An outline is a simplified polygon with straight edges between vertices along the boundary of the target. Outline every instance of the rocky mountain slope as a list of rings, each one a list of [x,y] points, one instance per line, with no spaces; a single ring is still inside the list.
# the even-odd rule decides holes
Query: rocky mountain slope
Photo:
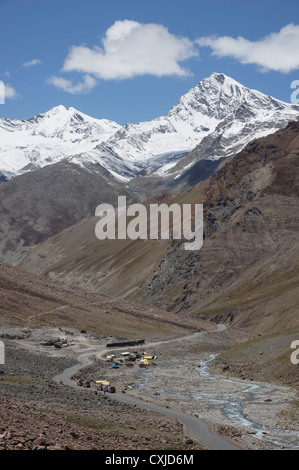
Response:
[[[269,330],[292,327],[299,321],[296,312],[298,297],[298,266],[299,252],[298,237],[299,221],[297,213],[299,190],[298,182],[299,158],[299,122],[291,124],[285,129],[265,138],[259,139],[251,143],[212,177],[204,189],[200,184],[184,196],[190,201],[202,201],[205,208],[205,239],[203,247],[199,252],[191,252],[187,254],[176,246],[170,249],[141,296],[143,300],[151,300],[173,311],[205,314],[217,321],[227,321],[234,325]]]
[[[298,217],[299,122],[295,122],[270,136],[253,141],[208,180],[177,196],[166,196],[159,202],[203,203],[205,222],[203,247],[198,251],[185,252],[178,241],[148,240],[105,240],[101,242],[94,235],[96,218],[88,218],[34,248],[21,265],[26,269],[43,273],[52,277],[87,286],[96,291],[129,298],[142,303],[158,306],[185,316],[204,316],[216,321],[227,322],[237,326],[266,331],[292,327],[298,323],[297,313],[299,264],[298,237],[299,222]]]
[[[118,195],[126,195],[129,201],[135,201],[136,196],[127,190],[118,180],[109,178],[108,172],[102,166],[96,170],[86,167],[85,168],[66,161],[62,161],[13,178],[7,182],[0,185],[0,260],[12,264],[18,262],[30,247],[43,241],[66,228],[81,220],[88,215],[93,214],[97,205],[103,202],[116,205]]]
[[[172,315],[160,309],[141,306],[131,302],[117,299],[59,282],[50,280],[45,277],[26,272],[19,268],[0,263],[0,286],[1,294],[0,317],[0,325],[4,328],[17,326],[18,327],[38,328],[45,327],[53,328],[66,327],[73,328],[79,331],[83,329],[92,334],[141,339],[140,335],[145,338],[162,339],[176,337],[189,332],[193,332],[203,327],[209,328],[208,322],[202,322],[192,319],[188,322],[184,322]]]

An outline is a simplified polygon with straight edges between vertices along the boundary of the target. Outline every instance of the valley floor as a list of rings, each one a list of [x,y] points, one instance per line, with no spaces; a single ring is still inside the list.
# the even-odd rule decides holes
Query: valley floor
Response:
[[[106,355],[114,353],[118,357],[123,350],[111,351],[106,348],[107,338],[96,338],[68,331],[68,347],[60,349],[50,346],[44,346],[46,339],[64,332],[53,330],[34,330],[27,339],[3,339],[6,344],[6,362],[0,383],[1,415],[8,419],[0,432],[0,448],[6,448],[13,441],[15,446],[37,445],[42,446],[48,440],[48,447],[114,449],[188,449],[198,450],[205,447],[187,436],[182,425],[172,418],[145,411],[142,407],[121,403],[116,396],[129,397],[139,403],[153,403],[170,410],[176,410],[206,421],[214,432],[244,449],[298,449],[299,435],[298,417],[293,408],[298,401],[296,389],[275,384],[254,381],[251,377],[233,378],[226,374],[214,373],[212,367],[214,357],[246,338],[243,331],[218,326],[217,330],[199,333],[174,340],[146,344],[137,349],[157,358],[149,361],[150,367],[141,368],[136,360],[130,368],[123,359],[117,361],[120,367],[111,369],[111,363],[105,361]],[[92,381],[92,394],[74,384],[72,388],[52,379],[75,364],[78,356],[86,353],[95,361],[74,375],[73,379],[80,378]],[[96,391],[95,381],[104,379],[115,385],[117,392],[115,396]],[[31,430],[29,438],[25,433],[17,439],[17,435],[22,428]],[[36,429],[26,424],[33,416]]]

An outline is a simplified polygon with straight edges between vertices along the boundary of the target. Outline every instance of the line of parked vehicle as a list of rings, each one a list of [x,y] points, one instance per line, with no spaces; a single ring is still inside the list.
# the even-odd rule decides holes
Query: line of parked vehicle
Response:
[[[138,359],[139,363],[139,367],[146,368],[151,365],[157,365],[153,360],[158,358],[155,356],[147,355],[145,352],[141,355],[136,349],[132,352],[121,352],[119,357],[117,360],[115,354],[113,354],[106,356],[106,362],[113,363],[110,367],[110,369],[119,369],[119,364],[124,363],[128,367],[133,367],[133,365]],[[96,391],[101,391],[105,393],[115,393],[117,389],[106,380],[97,380],[95,383],[96,387]],[[78,379],[77,384],[78,386],[87,388],[91,388],[91,382],[88,380]],[[126,389],[132,388],[127,385]]]
[[[96,388],[99,392],[100,391],[111,393],[115,393],[116,392],[116,388],[108,382],[106,381],[96,381]],[[87,388],[91,388],[91,382],[87,380],[79,379],[77,381],[77,385],[80,386]]]

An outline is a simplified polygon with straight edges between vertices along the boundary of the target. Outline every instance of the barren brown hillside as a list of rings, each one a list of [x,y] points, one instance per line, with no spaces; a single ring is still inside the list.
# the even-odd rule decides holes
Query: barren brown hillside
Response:
[[[205,229],[205,240],[201,251],[185,252],[179,242],[137,240],[99,241],[94,234],[96,218],[86,219],[34,248],[22,264],[23,268],[85,286],[93,290],[115,296],[120,296],[180,314],[185,318],[202,316],[261,331],[269,331],[298,325],[298,239],[299,225],[298,214],[299,122],[288,124],[285,129],[251,143],[208,180],[180,195],[165,197],[163,201],[185,203],[204,203]]]
[[[79,330],[83,329],[93,334],[102,335],[109,335],[124,338],[141,338],[161,339],[178,336],[205,328],[209,329],[208,323],[195,320],[184,321],[162,310],[141,306],[124,300],[116,299],[81,288],[63,284],[59,281],[52,281],[43,276],[38,276],[4,264],[0,264],[0,325],[5,326],[48,327],[71,327]]]

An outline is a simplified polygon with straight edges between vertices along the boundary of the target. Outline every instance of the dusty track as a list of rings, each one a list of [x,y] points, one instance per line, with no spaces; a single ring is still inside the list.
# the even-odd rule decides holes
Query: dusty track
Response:
[[[213,433],[207,423],[200,419],[179,411],[173,409],[160,406],[153,403],[148,403],[134,397],[118,393],[110,395],[111,399],[124,403],[137,406],[154,412],[158,412],[167,416],[174,417],[185,426],[187,434],[192,438],[198,441],[209,449],[214,450],[240,450],[241,448],[229,441]],[[79,371],[93,363],[93,358],[96,354],[98,356],[103,354],[105,350],[89,352],[78,356],[78,364],[67,369],[53,379],[57,382],[61,382],[66,385],[72,387],[77,387],[76,382],[70,378]],[[162,342],[147,344],[147,347],[156,346],[177,341],[183,341],[189,338],[193,338],[204,335],[204,331],[193,335],[175,340],[170,340]],[[217,332],[225,330],[225,325],[219,325],[216,330]],[[89,391],[92,389],[84,389],[84,391]]]

